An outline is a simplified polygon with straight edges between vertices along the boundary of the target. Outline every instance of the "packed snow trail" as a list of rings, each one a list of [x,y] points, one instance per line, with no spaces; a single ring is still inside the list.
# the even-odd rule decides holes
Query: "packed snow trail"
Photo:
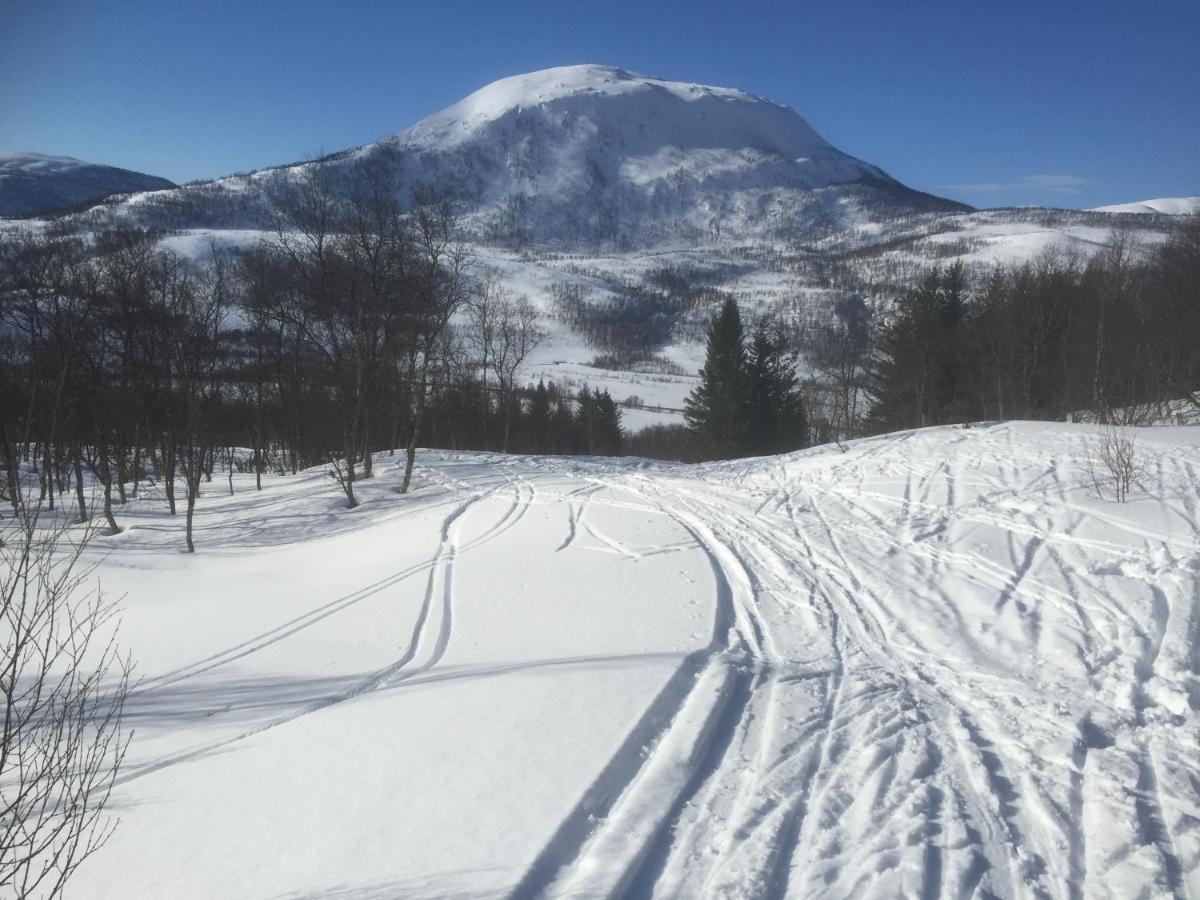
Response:
[[[1147,472],[1127,505],[1096,499],[1082,465],[1084,426],[1008,424],[911,432],[778,457],[693,467],[634,461],[425,453],[413,496],[397,496],[386,456],[351,514],[319,475],[279,480],[275,492],[207,501],[208,560],[163,556],[176,526],[154,512],[103,549],[102,576],[125,591],[134,652],[148,668],[129,705],[137,735],[115,799],[124,821],[110,845],[81,871],[78,896],[896,897],[1200,897],[1200,428],[1138,431]],[[199,582],[195,594],[162,600],[182,566]],[[280,593],[263,593],[259,571]]]

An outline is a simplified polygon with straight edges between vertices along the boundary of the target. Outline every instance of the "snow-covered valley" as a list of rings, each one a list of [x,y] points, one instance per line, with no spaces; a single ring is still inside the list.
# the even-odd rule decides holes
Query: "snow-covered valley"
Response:
[[[1138,429],[1146,474],[1125,505],[1096,498],[1082,458],[1091,425],[1006,423],[907,432],[777,457],[691,467],[636,461],[421,452],[415,492],[398,495],[395,459],[382,454],[353,511],[321,469],[267,480],[257,493],[251,476],[213,479],[197,507],[197,554],[183,554],[181,528],[151,496],[118,510],[125,532],[96,539],[86,552],[107,594],[123,596],[121,639],[138,666],[126,713],[134,738],[110,806],[121,821],[110,842],[80,869],[68,892],[73,897],[896,897],[1189,897],[1200,889],[1200,428]]]

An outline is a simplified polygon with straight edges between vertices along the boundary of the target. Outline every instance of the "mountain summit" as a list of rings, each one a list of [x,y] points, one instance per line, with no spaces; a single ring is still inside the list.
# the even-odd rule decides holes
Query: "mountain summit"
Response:
[[[558,236],[638,239],[803,231],[819,225],[843,227],[869,206],[961,210],[962,206],[908,189],[878,168],[835,149],[790,107],[734,89],[663,80],[607,66],[585,65],[549,69],[499,80],[373,147],[395,151],[411,180],[452,181],[481,213],[490,214],[489,227],[498,233],[544,240]]]

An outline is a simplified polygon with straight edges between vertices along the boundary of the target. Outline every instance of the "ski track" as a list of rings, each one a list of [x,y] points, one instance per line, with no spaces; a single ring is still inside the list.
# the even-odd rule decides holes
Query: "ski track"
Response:
[[[654,475],[593,460],[495,457],[500,483],[465,482],[432,465],[418,471],[446,494],[432,506],[449,505],[434,555],[213,654],[138,684],[131,699],[213,671],[287,640],[410,579],[426,575],[424,595],[401,655],[343,690],[228,737],[145,764],[119,777],[118,785],[224,748],[379,688],[396,687],[438,665],[454,639],[456,567],[474,550],[517,528],[533,505],[565,505],[566,532],[550,552],[608,552],[631,564],[650,556],[698,548],[712,569],[714,620],[706,646],[687,655],[525,867],[509,896],[591,898],[980,897],[1081,898],[1118,895],[1137,884],[1143,896],[1200,897],[1200,766],[1171,741],[1192,740],[1200,697],[1200,483],[1194,461],[1157,450],[1153,478],[1192,486],[1161,500],[1162,518],[1132,516],[1085,501],[1070,467],[1076,447],[1063,435],[1052,458],[1024,449],[1010,427],[991,425],[949,435],[935,460],[922,455],[920,431],[860,443],[848,453],[808,472],[790,457],[694,469],[665,467]],[[688,538],[656,544],[636,544],[602,528],[599,509],[663,516]],[[1193,720],[1165,710],[1157,698],[1168,659],[1191,674],[1185,694]],[[474,511],[504,495],[509,505],[476,536],[464,542],[461,528]],[[1027,705],[1031,691],[1048,699]]]
[[[503,486],[473,492],[468,499],[457,504],[441,525],[441,539],[433,560],[413,566],[308,613],[250,641],[139,686],[134,697],[195,676],[258,651],[294,635],[316,623],[426,570],[429,574],[422,602],[403,655],[335,695],[320,698],[290,713],[274,718],[235,735],[141,765],[113,781],[116,787],[183,762],[193,760],[374,690],[387,687],[428,671],[440,661],[448,647],[452,632],[453,592],[453,570],[458,556],[493,540],[512,528],[524,516],[537,492],[526,479],[506,477],[507,485],[514,489],[514,497],[501,519],[473,540],[459,548],[455,533],[462,517],[482,501],[495,495]],[[428,658],[415,667],[409,666],[429,641],[433,643]],[[436,636],[429,636],[431,619],[437,619]]]
[[[1137,560],[1137,538],[1180,558],[1196,553],[1196,542],[1067,500],[1072,489],[1056,462],[1030,474],[1007,436],[1000,435],[996,473],[974,470],[968,477],[952,457],[921,471],[905,460],[868,471],[911,436],[863,452],[833,469],[850,469],[855,479],[794,479],[779,462],[774,489],[750,489],[684,477],[591,476],[593,481],[641,497],[683,526],[710,557],[729,633],[683,667],[689,689],[674,684],[655,701],[655,728],[631,735],[644,752],[604,775],[604,803],[586,805],[590,825],[555,836],[512,897],[751,897],[866,896],[1079,898],[1107,894],[1106,871],[1089,872],[1087,796],[1097,790],[1133,821],[1137,846],[1155,850],[1160,865],[1153,880],[1173,897],[1189,897],[1197,876],[1195,854],[1184,860],[1172,836],[1149,738],[1137,737],[1167,625],[1168,600],[1156,587],[1148,623],[1093,573]],[[1104,632],[1140,634],[1144,653],[1134,663],[1135,720],[1115,726],[1134,736],[1131,749],[1093,721],[1090,708],[1073,721],[1036,720],[1028,725],[1065,752],[1058,781],[1031,775],[1009,732],[1023,713],[1016,699],[979,692],[1029,675],[1002,665],[975,673],[952,665],[905,620],[887,569],[867,565],[881,553],[897,557],[930,597],[941,597],[960,643],[982,659],[988,654],[939,583],[949,574],[966,572],[991,593],[997,617],[1016,607],[1027,646],[1042,653],[1046,618],[1077,625],[1088,682],[1099,687],[1121,648],[1094,644]],[[967,536],[1002,535],[1009,552],[1001,561],[938,538],[951,527]],[[583,522],[590,492],[572,517],[566,548],[586,532],[616,553],[639,555]],[[1123,754],[1135,767],[1137,783],[1121,786],[1090,758]],[[1040,491],[1052,498],[1065,521],[1001,501]],[[1130,536],[1132,544],[1087,537],[1083,526],[1099,523]],[[1187,494],[1167,509],[1196,528],[1194,496]],[[899,472],[903,480],[897,497],[869,487],[880,475]],[[716,693],[701,692],[705,671],[725,670]],[[806,611],[803,633],[786,620],[795,609]],[[581,474],[588,466],[566,466],[560,471]]]

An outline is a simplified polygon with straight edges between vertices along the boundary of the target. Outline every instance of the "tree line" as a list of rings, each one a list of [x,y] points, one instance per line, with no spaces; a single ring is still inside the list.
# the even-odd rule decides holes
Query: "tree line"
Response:
[[[860,294],[845,294],[822,323],[803,329],[805,380],[795,382],[797,335],[760,323],[747,341],[735,301],[727,300],[710,328],[701,383],[688,400],[685,428],[661,427],[626,442],[645,455],[716,459],[772,453],[869,434],[942,424],[999,419],[1064,420],[1081,417],[1115,425],[1170,421],[1185,409],[1200,410],[1200,217],[1191,217],[1157,248],[1137,246],[1127,228],[1114,229],[1103,249],[1089,258],[1048,251],[1029,261],[998,266],[973,282],[962,262],[929,268],[889,306],[872,308]]]
[[[898,302],[889,320],[879,327],[868,359],[861,352],[852,373],[873,397],[871,411],[860,421],[861,430],[878,432],[956,422],[998,419],[1062,420],[1082,415],[1106,423],[1138,424],[1169,419],[1181,403],[1200,411],[1200,216],[1184,223],[1170,239],[1148,253],[1135,245],[1127,231],[1114,231],[1103,249],[1087,260],[1048,253],[1026,263],[997,268],[971,291],[961,264],[932,268]]]
[[[533,305],[492,278],[472,274],[451,192],[421,187],[404,203],[391,168],[367,161],[352,172],[312,163],[303,178],[272,182],[273,231],[254,246],[235,252],[216,248],[200,262],[171,251],[157,231],[116,227],[88,238],[63,225],[21,231],[0,243],[0,470],[8,502],[17,510],[29,489],[50,508],[69,499],[80,522],[102,515],[109,530],[118,531],[117,509],[153,481],[173,514],[184,508],[188,550],[194,549],[192,523],[196,499],[220,462],[262,474],[326,464],[352,508],[358,481],[372,477],[372,452],[400,448],[405,454],[400,492],[410,489],[417,445],[504,451],[618,453],[622,437],[619,411],[607,391],[569,396],[555,386],[523,387],[519,373],[543,337]],[[22,466],[38,475],[32,486],[23,484]],[[100,497],[92,509],[88,486]]]

